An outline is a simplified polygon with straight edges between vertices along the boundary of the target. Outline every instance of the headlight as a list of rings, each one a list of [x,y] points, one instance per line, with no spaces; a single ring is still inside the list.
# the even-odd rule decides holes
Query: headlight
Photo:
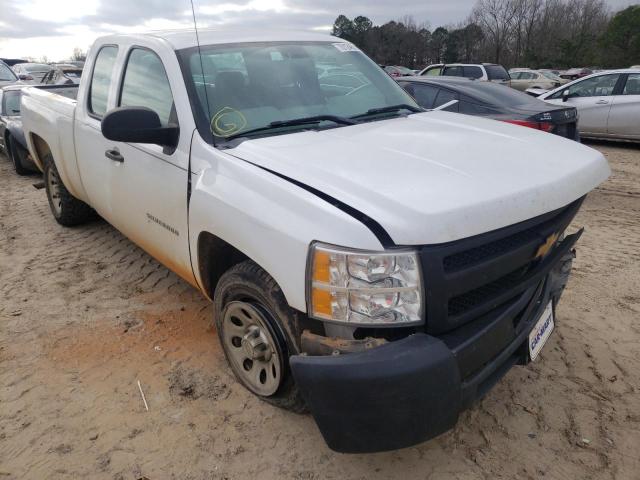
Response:
[[[308,306],[310,316],[318,319],[351,324],[375,326],[379,325],[398,324],[404,325],[422,323],[422,291],[420,266],[416,251],[410,250],[399,250],[384,252],[371,252],[346,249],[317,243],[311,246],[308,271]]]

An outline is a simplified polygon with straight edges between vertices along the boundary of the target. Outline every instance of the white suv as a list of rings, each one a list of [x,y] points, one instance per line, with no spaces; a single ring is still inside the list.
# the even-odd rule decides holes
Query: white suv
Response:
[[[505,68],[498,64],[487,63],[477,64],[457,64],[434,64],[427,67],[419,73],[419,75],[434,76],[452,76],[463,77],[477,80],[488,81],[509,85],[510,87],[510,78],[509,74]]]

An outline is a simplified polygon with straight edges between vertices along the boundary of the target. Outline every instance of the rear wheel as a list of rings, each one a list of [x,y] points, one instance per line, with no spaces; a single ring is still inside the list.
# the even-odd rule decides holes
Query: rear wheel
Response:
[[[95,214],[92,208],[85,203],[71,195],[64,185],[60,177],[51,154],[47,154],[44,158],[44,179],[47,196],[52,213],[57,222],[62,225],[67,227],[82,224],[93,218]]]
[[[293,312],[287,304],[283,294],[276,282],[262,269],[252,261],[248,260],[234,266],[222,276],[217,285],[214,297],[214,311],[219,340],[230,366],[238,380],[249,390],[263,400],[279,407],[298,412],[305,412],[305,404],[296,386],[289,368],[289,356],[297,353],[298,349],[291,337],[296,320]]]
[[[17,174],[23,176],[33,172],[23,166],[24,161],[28,158],[28,152],[19,144],[10,137],[7,138],[6,148],[8,156],[12,163]]]

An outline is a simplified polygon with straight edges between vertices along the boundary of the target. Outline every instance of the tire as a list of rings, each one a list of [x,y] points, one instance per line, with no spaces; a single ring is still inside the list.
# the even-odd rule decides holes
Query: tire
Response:
[[[6,147],[7,155],[11,161],[14,167],[16,174],[23,176],[33,173],[32,171],[28,169],[23,166],[23,161],[27,158],[27,153],[23,147],[19,144],[11,139],[11,137],[7,137],[7,143]]]
[[[299,338],[297,314],[289,307],[279,286],[263,269],[249,259],[232,267],[222,275],[216,287],[214,297],[214,308],[215,322],[219,339],[227,360],[236,377],[242,385],[261,399],[275,406],[298,413],[306,412],[306,405],[295,383],[289,367],[289,356],[299,353],[299,347],[293,339]],[[237,328],[240,332],[238,336],[247,331],[246,325],[232,326],[229,319],[234,320],[233,309],[237,309],[239,305],[255,309],[250,312],[254,317],[257,312],[266,325],[266,330],[260,333],[273,341],[279,363],[279,377],[277,390],[264,394],[259,393],[260,385],[256,385],[257,377],[247,380],[253,370],[253,360],[251,370],[243,371],[244,364],[237,357],[246,356],[245,335],[242,339],[242,346],[238,344],[241,337],[233,335]],[[256,371],[266,364],[258,360]]]
[[[91,207],[85,203],[71,195],[64,185],[60,177],[51,154],[47,154],[44,158],[44,179],[46,192],[52,214],[59,224],[68,227],[79,225],[85,223],[94,218],[95,213]]]

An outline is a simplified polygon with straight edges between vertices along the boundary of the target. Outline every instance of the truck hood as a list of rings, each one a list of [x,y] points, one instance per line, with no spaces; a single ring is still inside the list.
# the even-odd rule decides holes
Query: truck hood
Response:
[[[398,245],[437,244],[471,236],[523,221],[564,206],[583,196],[607,178],[610,172],[607,162],[599,152],[576,142],[532,129],[475,117],[438,111],[320,131],[308,131],[245,141],[227,152],[237,157],[319,190],[376,220]]]

